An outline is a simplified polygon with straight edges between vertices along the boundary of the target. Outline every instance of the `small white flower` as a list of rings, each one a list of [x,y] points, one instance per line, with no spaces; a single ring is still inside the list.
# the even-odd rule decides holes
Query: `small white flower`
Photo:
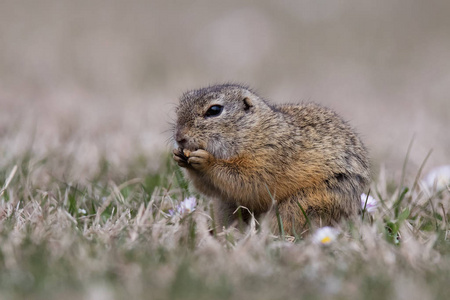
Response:
[[[197,203],[196,202],[196,198],[194,197],[188,197],[190,198],[186,198],[179,204],[173,209],[171,209],[168,211],[169,215],[173,217],[174,216],[178,214],[179,215],[183,215],[188,214],[194,211],[196,207]]]
[[[339,230],[335,228],[327,226],[320,228],[315,231],[312,237],[312,239],[314,243],[323,245],[327,245],[335,241],[339,233]]]
[[[364,209],[365,207],[365,211],[369,213],[374,213],[376,210],[378,205],[378,201],[370,195],[368,196],[364,193],[362,193],[360,198],[361,200],[361,208]],[[367,204],[366,202],[367,200]]]
[[[190,197],[185,199],[177,206],[177,210],[180,214],[184,214],[193,212],[195,209],[197,204],[196,202],[196,198],[194,197]]]
[[[423,183],[427,188],[431,190],[442,191],[449,188],[450,184],[450,165],[446,165],[438,167],[437,167],[431,170],[425,177],[423,181]]]
[[[85,209],[79,208],[78,211],[79,214],[86,215],[87,213],[87,211]]]

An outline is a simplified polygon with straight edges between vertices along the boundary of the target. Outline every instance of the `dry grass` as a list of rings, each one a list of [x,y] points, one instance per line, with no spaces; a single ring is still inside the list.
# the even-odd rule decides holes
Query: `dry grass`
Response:
[[[0,169],[0,183],[5,183],[0,198],[0,286],[2,299],[58,299],[62,297],[70,299],[145,299],[299,299],[346,299],[350,298],[381,299],[443,299],[450,291],[448,285],[450,271],[449,210],[449,191],[431,194],[412,187],[414,180],[406,180],[409,191],[400,188],[398,184],[382,177],[371,187],[374,195],[382,204],[376,213],[341,224],[341,233],[336,241],[327,247],[313,242],[310,237],[293,240],[271,235],[263,221],[260,227],[251,226],[245,230],[231,229],[215,236],[211,232],[212,221],[208,202],[200,198],[196,210],[191,213],[169,215],[169,211],[190,194],[180,173],[169,160],[166,167],[154,174],[136,172],[131,165],[128,174],[118,174],[108,168],[99,168],[100,173],[84,182],[68,182],[62,177],[54,177],[45,182],[36,177],[51,171],[51,166],[44,157],[37,159],[31,155],[12,162]],[[18,163],[16,170],[12,163]],[[67,159],[67,167],[72,167]]]

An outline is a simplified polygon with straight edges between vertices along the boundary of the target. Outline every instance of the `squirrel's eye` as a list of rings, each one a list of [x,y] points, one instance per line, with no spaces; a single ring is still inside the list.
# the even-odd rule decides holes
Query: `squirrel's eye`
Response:
[[[207,117],[214,117],[220,115],[223,109],[223,106],[219,105],[213,105],[207,110],[204,116]]]

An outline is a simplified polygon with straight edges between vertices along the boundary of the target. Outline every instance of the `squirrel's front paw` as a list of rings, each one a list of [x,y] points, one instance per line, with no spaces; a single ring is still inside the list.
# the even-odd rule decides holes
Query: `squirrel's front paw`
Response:
[[[208,169],[211,165],[213,163],[214,157],[208,152],[204,150],[200,149],[190,153],[188,158],[187,161],[192,168],[199,171],[204,171]]]
[[[188,161],[188,157],[189,155],[188,150],[184,150],[180,148],[181,149],[174,149],[173,152],[173,159],[177,162],[180,167],[184,167],[185,168],[189,167]]]

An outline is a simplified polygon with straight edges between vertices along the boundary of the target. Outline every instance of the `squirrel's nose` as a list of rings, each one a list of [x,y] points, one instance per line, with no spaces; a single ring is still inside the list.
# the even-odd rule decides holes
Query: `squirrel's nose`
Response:
[[[178,145],[182,148],[185,148],[185,146],[187,142],[187,140],[185,139],[179,139],[181,140],[177,140]]]
[[[183,134],[182,134],[178,131],[176,134],[175,139],[177,143],[180,147],[185,148],[186,142],[187,144],[187,140]]]

